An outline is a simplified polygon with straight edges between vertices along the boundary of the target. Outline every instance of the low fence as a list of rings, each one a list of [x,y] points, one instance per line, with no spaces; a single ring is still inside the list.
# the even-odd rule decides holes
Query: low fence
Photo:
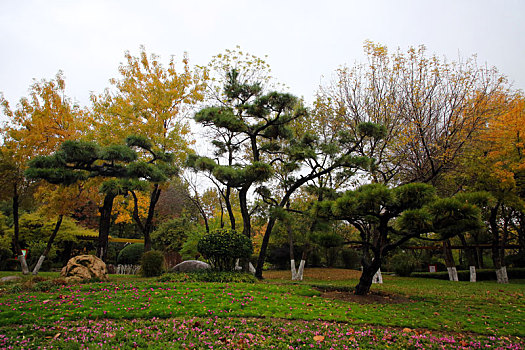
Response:
[[[140,265],[123,264],[113,265],[111,264],[107,266],[108,268],[108,272],[111,274],[115,274],[128,275],[137,274],[139,273]]]

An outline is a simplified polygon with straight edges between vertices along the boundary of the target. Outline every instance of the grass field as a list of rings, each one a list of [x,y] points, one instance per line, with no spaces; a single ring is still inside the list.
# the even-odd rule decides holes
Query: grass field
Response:
[[[525,283],[502,285],[491,282],[469,283],[385,276],[383,285],[373,285],[371,296],[357,297],[350,292],[360,274],[356,271],[333,269],[306,269],[304,282],[290,282],[289,271],[269,271],[265,273],[265,281],[257,283],[215,283],[159,282],[153,279],[111,275],[109,282],[56,286],[51,281],[56,274],[42,274],[47,280],[33,281],[27,280],[22,284],[0,286],[0,348],[36,348],[40,347],[79,348],[161,348],[228,349],[261,348],[292,349],[395,348],[482,348],[523,349],[525,333]]]

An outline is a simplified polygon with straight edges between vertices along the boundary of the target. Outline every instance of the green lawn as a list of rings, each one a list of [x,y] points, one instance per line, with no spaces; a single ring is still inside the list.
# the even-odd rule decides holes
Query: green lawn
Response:
[[[521,349],[525,335],[525,284],[500,285],[493,282],[468,283],[425,279],[386,277],[384,285],[374,285],[372,290],[381,300],[350,301],[343,296],[358,282],[354,275],[345,279],[340,276],[342,270],[324,270],[310,278],[307,273],[304,283],[291,283],[278,274],[267,273],[265,282],[252,284],[240,283],[172,283],[158,282],[154,279],[112,276],[110,282],[54,286],[50,280],[33,283],[32,290],[25,290],[17,285],[0,285],[0,347],[31,348],[40,346],[85,347],[145,348],[173,346],[184,348],[286,348],[291,343],[294,348],[331,348],[345,348],[358,344],[360,348],[474,348],[486,346]],[[339,290],[343,300],[323,297],[321,290]],[[41,274],[50,279],[57,274]],[[32,281],[26,280],[24,285],[29,286]]]

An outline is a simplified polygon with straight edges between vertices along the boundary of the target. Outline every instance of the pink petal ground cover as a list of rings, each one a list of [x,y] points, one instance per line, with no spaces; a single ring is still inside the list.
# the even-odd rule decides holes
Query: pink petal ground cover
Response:
[[[406,349],[479,349],[483,348],[524,349],[525,345],[520,338],[525,334],[522,323],[523,305],[522,293],[514,293],[516,286],[508,286],[500,291],[480,294],[459,293],[459,284],[451,296],[442,295],[439,300],[433,298],[437,291],[406,304],[361,304],[322,298],[319,292],[306,285],[243,284],[213,283],[162,283],[152,282],[118,282],[59,286],[48,292],[24,291],[16,292],[0,291],[0,349],[73,348],[120,348],[243,349],[247,348],[272,349],[341,349],[350,348],[373,349],[383,348]],[[494,287],[481,286],[485,289]]]
[[[58,321],[46,326],[36,325],[22,325],[9,327],[6,334],[0,334],[0,349],[37,349],[42,348],[99,349],[169,348],[194,349],[386,349],[523,349],[525,345],[519,338],[514,338],[452,334],[408,329],[369,327],[355,327],[341,323],[317,321],[296,321],[277,319],[258,319],[222,318],[215,316],[211,318],[168,319],[101,320]]]

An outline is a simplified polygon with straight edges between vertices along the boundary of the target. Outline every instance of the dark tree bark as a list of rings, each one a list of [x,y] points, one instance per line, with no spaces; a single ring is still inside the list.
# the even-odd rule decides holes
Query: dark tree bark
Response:
[[[447,240],[443,242],[443,254],[445,262],[448,272],[450,281],[458,281],[458,278],[457,271],[451,248],[450,240]]]
[[[355,295],[365,295],[369,293],[372,282],[374,276],[381,266],[381,258],[373,258],[371,262],[367,263],[363,263],[363,271],[360,278],[359,282],[355,288]]]
[[[148,214],[144,223],[141,221],[138,210],[138,199],[134,191],[130,191],[132,194],[134,201],[134,205],[133,218],[135,222],[143,234],[144,238],[144,252],[148,252],[152,249],[151,234],[153,230],[153,224],[156,204],[157,204],[160,197],[161,191],[158,184],[154,184],[153,189],[150,195],[150,200],[148,208]]]
[[[227,185],[226,192],[226,193],[224,197],[227,210],[230,222],[231,227],[232,231],[236,229],[236,222],[234,214],[231,203],[231,187]],[[221,221],[222,223],[222,218]]]
[[[501,253],[505,251],[501,249],[502,243],[500,239],[500,232],[497,220],[498,216],[498,212],[501,206],[501,202],[498,202],[496,206],[491,209],[489,219],[489,224],[492,236],[492,248],[491,248],[494,267],[496,269],[497,281],[499,283],[508,283],[508,278],[503,254]]]
[[[251,237],[251,221],[247,200],[247,194],[248,190],[251,185],[250,183],[250,186],[245,186],[240,189],[239,194],[240,207],[241,213],[243,220],[243,234],[247,236],[247,237]]]
[[[63,217],[63,215],[59,215],[59,216],[55,225],[55,227],[49,239],[45,249],[34,268],[32,273],[33,275],[37,275],[45,259],[48,255],[50,251],[55,238],[59,230],[62,223]]]
[[[271,216],[268,221],[264,236],[263,237],[263,241],[262,241],[260,253],[258,257],[255,276],[259,279],[263,279],[262,273],[268,245],[271,232],[276,221],[276,218],[275,218]]]
[[[146,252],[151,250],[152,246],[151,237],[151,233],[153,229],[153,224],[155,211],[155,207],[160,197],[161,191],[158,184],[154,184],[154,188],[150,196],[150,201],[148,209],[148,213],[144,227],[144,232],[143,230],[144,238],[144,251]]]
[[[105,195],[104,199],[103,204],[99,209],[100,214],[99,229],[99,233],[97,249],[97,256],[105,262],[106,262],[108,245],[109,234],[111,223],[111,216],[113,205],[114,200],[117,195],[109,193]]]
[[[13,199],[12,205],[14,226],[13,245],[18,259],[21,265],[21,270],[24,275],[29,275],[29,270],[26,259],[23,253],[19,241],[19,197],[18,190],[16,182],[13,186],[13,196],[12,201]]]

